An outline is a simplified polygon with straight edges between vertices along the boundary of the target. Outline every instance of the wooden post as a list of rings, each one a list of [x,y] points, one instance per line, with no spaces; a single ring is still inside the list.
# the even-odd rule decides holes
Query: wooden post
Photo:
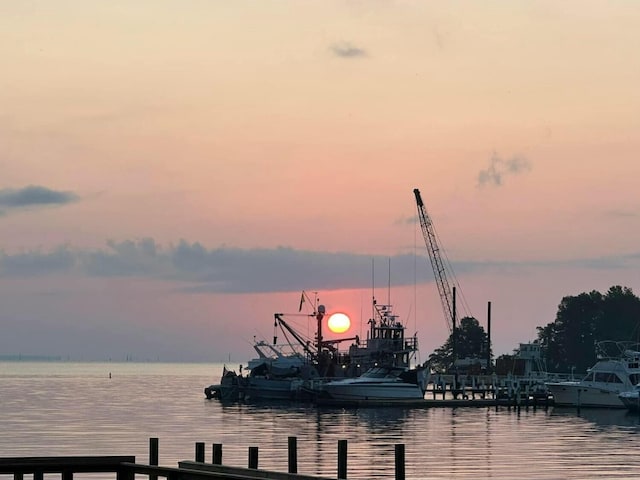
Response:
[[[253,469],[258,469],[258,447],[249,447],[248,464],[248,468]]]
[[[43,471],[39,470],[40,471],[36,470],[33,474],[33,480],[42,480],[44,479],[44,475]]]
[[[13,477],[14,479],[15,480],[23,480],[23,473],[21,472],[15,472]]]
[[[212,463],[216,465],[222,465],[222,444],[220,444],[215,443],[212,447]]]
[[[337,478],[342,480],[347,479],[347,440],[338,440],[338,471]]]
[[[405,480],[405,444],[395,444],[395,480]]]
[[[486,373],[488,374],[492,373],[491,356],[491,303],[489,300],[487,308],[487,362]]]
[[[73,471],[69,469],[64,469],[61,473],[61,480],[73,480]]]
[[[297,466],[297,438],[291,435],[288,439],[288,473],[298,473]]]
[[[204,442],[196,442],[195,447],[195,461],[198,462],[204,463],[205,459],[205,446]]]
[[[116,475],[116,480],[134,480],[135,476],[134,470],[127,468],[122,467],[117,470]],[[35,477],[34,480],[36,480]]]
[[[159,439],[154,437],[149,439],[149,465],[158,466],[159,464]],[[157,475],[149,475],[149,480],[157,480]]]

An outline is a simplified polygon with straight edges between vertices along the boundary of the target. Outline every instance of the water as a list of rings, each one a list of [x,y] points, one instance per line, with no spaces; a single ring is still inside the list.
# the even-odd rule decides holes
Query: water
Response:
[[[204,399],[203,387],[218,381],[222,366],[201,364],[65,363],[0,362],[0,456],[99,455],[135,455],[138,463],[148,462],[149,437],[159,437],[161,466],[176,466],[179,460],[194,459],[195,442],[206,442],[207,461],[211,461],[211,443],[223,443],[223,464],[246,467],[249,446],[259,446],[259,468],[287,471],[287,437],[298,437],[298,468],[300,473],[330,476],[337,475],[337,440],[348,439],[348,479],[394,478],[394,444],[405,443],[407,479],[515,478],[533,479],[640,478],[640,458],[637,454],[640,426],[639,417],[624,410],[582,410],[579,416],[574,409],[523,409],[519,412],[506,408],[356,409],[320,408],[304,405],[225,405]]]

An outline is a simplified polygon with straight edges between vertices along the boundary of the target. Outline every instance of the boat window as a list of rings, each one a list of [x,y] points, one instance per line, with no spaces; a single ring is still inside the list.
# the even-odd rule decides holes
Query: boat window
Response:
[[[615,373],[609,372],[596,372],[595,375],[595,382],[610,383],[623,383],[623,382]]]
[[[623,383],[623,381],[617,374],[613,373],[610,374],[609,383]]]
[[[594,373],[590,372],[583,378],[583,381],[593,381],[593,374]]]
[[[636,373],[629,375],[629,379],[631,383],[631,384],[636,385],[640,382],[640,374]]]

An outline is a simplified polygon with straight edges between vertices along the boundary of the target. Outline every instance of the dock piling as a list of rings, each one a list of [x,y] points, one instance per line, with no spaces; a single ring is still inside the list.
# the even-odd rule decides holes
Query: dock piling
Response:
[[[214,443],[212,446],[212,463],[216,465],[222,465],[222,444]]]
[[[248,468],[251,469],[258,469],[258,447],[249,447],[248,462]]]
[[[156,437],[151,437],[149,440],[149,465],[155,466],[159,466],[159,439]],[[149,480],[157,480],[157,475],[149,475]]]
[[[395,444],[395,480],[405,480],[405,444]]]
[[[195,447],[195,461],[198,462],[204,463],[205,459],[205,446],[204,442],[196,442]]]
[[[297,473],[297,438],[294,436],[289,436],[288,439],[288,473]]]
[[[347,440],[338,440],[338,465],[337,478],[341,480],[347,479]]]

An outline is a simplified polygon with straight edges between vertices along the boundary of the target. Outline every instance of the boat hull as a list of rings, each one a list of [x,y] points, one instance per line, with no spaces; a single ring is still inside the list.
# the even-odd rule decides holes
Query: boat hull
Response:
[[[640,411],[640,396],[637,391],[632,391],[630,392],[624,392],[619,395],[620,400],[625,407],[632,411]]]
[[[398,400],[418,400],[424,398],[424,394],[418,385],[406,383],[391,382],[373,383],[352,383],[330,382],[323,386],[325,392],[329,395],[331,399],[341,401],[375,401]]]
[[[553,398],[554,405],[559,406],[590,407],[615,408],[626,408],[619,396],[622,390],[608,389],[582,384],[578,382],[559,382],[557,383],[547,383],[546,385]]]
[[[253,377],[248,377],[248,382],[245,391],[245,398],[255,400],[286,400],[295,399],[303,383],[301,379],[296,378],[280,379]]]

